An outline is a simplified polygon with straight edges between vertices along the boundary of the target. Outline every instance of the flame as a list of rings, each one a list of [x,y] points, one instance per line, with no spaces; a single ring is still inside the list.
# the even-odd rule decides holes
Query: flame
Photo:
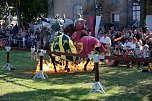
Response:
[[[76,64],[72,62],[68,62],[68,67],[70,70],[70,72],[79,72],[84,71],[84,66],[86,62],[86,59],[81,59],[79,63]],[[42,68],[43,72],[50,73],[54,73],[54,67],[52,62],[51,59],[49,60],[43,60],[43,67]],[[64,72],[66,71],[64,70],[65,68],[66,61],[60,60],[59,57],[56,57],[56,61],[60,61],[62,64],[61,65],[59,64],[56,65],[57,72],[61,72],[59,73]],[[92,61],[90,61],[87,66],[87,71],[92,71],[94,67],[94,62]],[[38,63],[36,67],[36,73],[39,72],[40,68],[40,63],[39,59],[37,59]]]

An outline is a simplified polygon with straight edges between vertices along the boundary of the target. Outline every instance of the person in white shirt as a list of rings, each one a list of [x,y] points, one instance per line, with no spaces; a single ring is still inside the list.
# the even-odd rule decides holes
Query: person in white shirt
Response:
[[[107,49],[108,53],[105,54],[109,56],[110,54],[111,41],[110,37],[109,37],[107,32],[104,32],[102,37],[100,39],[101,44]]]
[[[108,38],[108,33],[106,32],[104,32],[102,37],[100,38],[100,42],[104,44],[107,44],[111,46],[111,40],[109,36]]]
[[[131,49],[135,49],[136,47],[137,39],[134,37],[131,42]]]
[[[143,50],[142,51],[144,59],[145,58],[149,58],[150,57],[150,53],[149,46],[147,44],[143,46]]]
[[[142,57],[142,47],[139,43],[138,41],[136,44],[136,48],[134,50],[134,56],[140,58]]]
[[[126,38],[125,41],[124,46],[124,50],[129,49],[127,48],[131,48],[131,41],[130,43],[128,38]]]

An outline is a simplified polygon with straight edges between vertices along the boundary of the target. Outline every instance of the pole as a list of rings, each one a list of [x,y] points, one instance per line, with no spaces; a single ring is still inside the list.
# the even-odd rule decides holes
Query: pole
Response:
[[[40,56],[40,70],[44,69],[43,68],[43,56]]]
[[[40,71],[32,78],[35,79],[36,78],[41,79],[45,79],[45,75],[48,79],[48,77],[43,71],[43,61],[44,53],[45,53],[47,52],[43,50],[43,32],[44,34],[43,30],[44,31],[43,29],[41,33],[41,37],[40,48],[41,48],[40,51],[39,55],[40,57]]]
[[[7,51],[7,63],[11,62],[9,60],[9,51]]]
[[[1,70],[15,70],[15,68],[14,67],[10,65],[10,61],[8,60],[10,60],[9,55],[9,53],[11,49],[12,48],[8,46],[6,47],[5,48],[7,52],[6,57],[6,63]]]
[[[43,69],[43,55],[40,55],[40,71]],[[41,44],[40,47],[41,49],[43,49],[43,38],[41,34]],[[41,33],[42,34],[42,33]]]
[[[95,53],[92,57],[94,62],[95,74],[95,82],[92,88],[89,93],[97,92],[101,93],[105,93],[104,89],[106,88],[100,84],[99,79],[99,60],[100,62],[99,54]]]
[[[94,63],[95,71],[95,82],[99,82],[99,63]]]

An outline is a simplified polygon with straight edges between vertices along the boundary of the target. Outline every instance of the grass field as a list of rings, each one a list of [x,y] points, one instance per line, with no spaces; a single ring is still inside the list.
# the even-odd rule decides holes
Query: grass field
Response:
[[[94,93],[89,94],[89,92],[92,87],[94,83],[94,72],[69,73],[65,73],[59,74],[60,73],[53,74],[49,74],[47,79],[42,80],[40,79],[33,80],[34,75],[36,75],[31,72],[36,69],[35,68],[37,64],[35,63],[37,62],[31,62],[30,57],[30,52],[16,51],[11,51],[10,56],[10,63],[17,69],[13,71],[4,71],[0,70],[0,101],[152,101],[152,73],[144,73],[140,70],[134,67],[135,68],[113,67],[108,67],[100,66],[100,83],[106,87],[106,94]],[[0,68],[1,68],[5,65],[6,61],[5,50],[1,49],[0,50]]]

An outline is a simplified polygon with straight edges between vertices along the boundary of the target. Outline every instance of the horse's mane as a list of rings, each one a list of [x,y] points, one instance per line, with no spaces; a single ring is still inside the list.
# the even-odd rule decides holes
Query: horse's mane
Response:
[[[64,33],[70,37],[72,36],[72,35],[76,30],[75,26],[73,25],[75,24],[71,24],[67,25],[64,29]]]
[[[70,37],[74,34],[73,33],[77,31],[74,25],[75,24],[70,24],[64,28],[64,33]],[[80,37],[81,38],[84,36],[88,36],[88,33],[86,31],[82,31]]]

